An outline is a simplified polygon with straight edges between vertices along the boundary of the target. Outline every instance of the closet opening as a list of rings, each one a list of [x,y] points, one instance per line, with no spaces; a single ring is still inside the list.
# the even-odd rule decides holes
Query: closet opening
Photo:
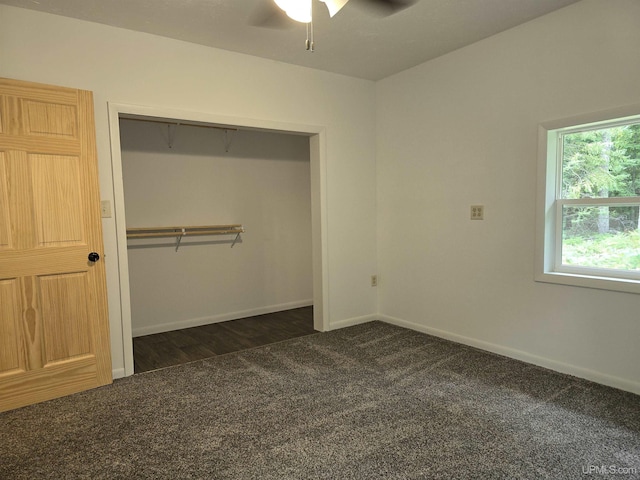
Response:
[[[125,363],[125,376],[307,335],[325,330],[322,247],[322,195],[321,156],[322,130],[306,127],[284,130],[237,123],[222,123],[190,118],[141,114],[126,108],[112,108],[111,128],[117,129],[118,157],[114,163],[114,178],[121,178],[121,186],[114,183]]]

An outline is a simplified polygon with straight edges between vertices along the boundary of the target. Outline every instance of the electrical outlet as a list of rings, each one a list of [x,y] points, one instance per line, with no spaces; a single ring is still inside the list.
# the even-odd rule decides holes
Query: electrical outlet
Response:
[[[111,218],[112,215],[111,210],[111,206],[110,201],[106,200],[102,201],[101,202],[101,217],[104,218]]]
[[[372,275],[371,278],[371,286],[373,287],[377,287],[378,283],[378,276],[376,275]]]
[[[482,205],[472,205],[470,208],[470,216],[471,220],[483,220],[484,214],[484,206]]]

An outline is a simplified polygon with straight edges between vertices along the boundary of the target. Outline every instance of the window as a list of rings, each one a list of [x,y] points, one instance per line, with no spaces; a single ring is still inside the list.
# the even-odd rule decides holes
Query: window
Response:
[[[584,122],[568,120],[540,127],[540,148],[538,222],[537,280],[640,293],[640,115],[596,121]]]

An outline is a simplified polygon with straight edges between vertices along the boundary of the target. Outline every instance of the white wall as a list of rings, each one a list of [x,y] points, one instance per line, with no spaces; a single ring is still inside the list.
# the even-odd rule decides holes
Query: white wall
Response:
[[[184,237],[176,253],[175,238],[129,240],[128,256],[133,334],[137,336],[288,309],[313,304],[313,289],[311,239],[310,146],[307,136],[243,130],[230,134],[231,146],[225,153],[225,131],[182,125],[176,131],[171,149],[168,143],[168,128],[166,124],[120,120],[123,176],[127,227],[243,224],[246,232],[235,246],[230,248],[236,235]]]
[[[378,307],[384,318],[639,392],[640,296],[533,282],[537,123],[640,102],[640,64],[636,61],[640,43],[640,3],[635,0],[587,0],[374,84],[368,82],[114,28],[0,5],[0,76],[77,87],[94,91],[101,192],[103,199],[112,199],[111,159],[106,102],[154,106],[326,127],[328,254],[328,313],[332,327],[372,317]],[[114,218],[104,222],[114,369],[119,372],[123,365]],[[485,221],[469,222],[469,204],[485,204]],[[380,287],[369,288],[369,274],[380,272]],[[378,206],[376,211],[376,154]]]
[[[313,70],[102,25],[0,5],[0,76],[92,90],[94,94],[101,194],[103,199],[114,200],[107,102],[184,110],[224,116],[325,127],[326,171],[322,173],[326,182],[327,256],[328,286],[327,296],[329,328],[369,318],[376,312],[376,290],[369,287],[369,276],[376,271],[375,154],[375,84],[371,82]],[[103,222],[107,269],[114,374],[121,375],[124,367],[115,222],[113,217]]]
[[[640,102],[640,28],[640,3],[636,0],[587,0],[386,79],[377,83],[378,230],[380,287],[379,308],[385,319],[640,393],[640,295],[534,282],[534,254],[537,146],[537,126],[541,122]],[[485,221],[469,221],[469,207],[473,204],[485,204]]]

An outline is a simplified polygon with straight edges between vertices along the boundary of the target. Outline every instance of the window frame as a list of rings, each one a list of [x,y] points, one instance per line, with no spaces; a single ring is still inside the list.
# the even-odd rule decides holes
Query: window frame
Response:
[[[640,197],[623,197],[568,199],[562,199],[561,187],[562,163],[561,159],[562,147],[561,136],[565,134],[625,125],[640,120],[640,104],[605,111],[592,113],[543,123],[538,126],[538,152],[536,228],[535,280],[539,282],[552,283],[640,294],[640,273],[621,270],[562,265],[562,210],[565,205],[590,206],[636,206],[640,204]]]

